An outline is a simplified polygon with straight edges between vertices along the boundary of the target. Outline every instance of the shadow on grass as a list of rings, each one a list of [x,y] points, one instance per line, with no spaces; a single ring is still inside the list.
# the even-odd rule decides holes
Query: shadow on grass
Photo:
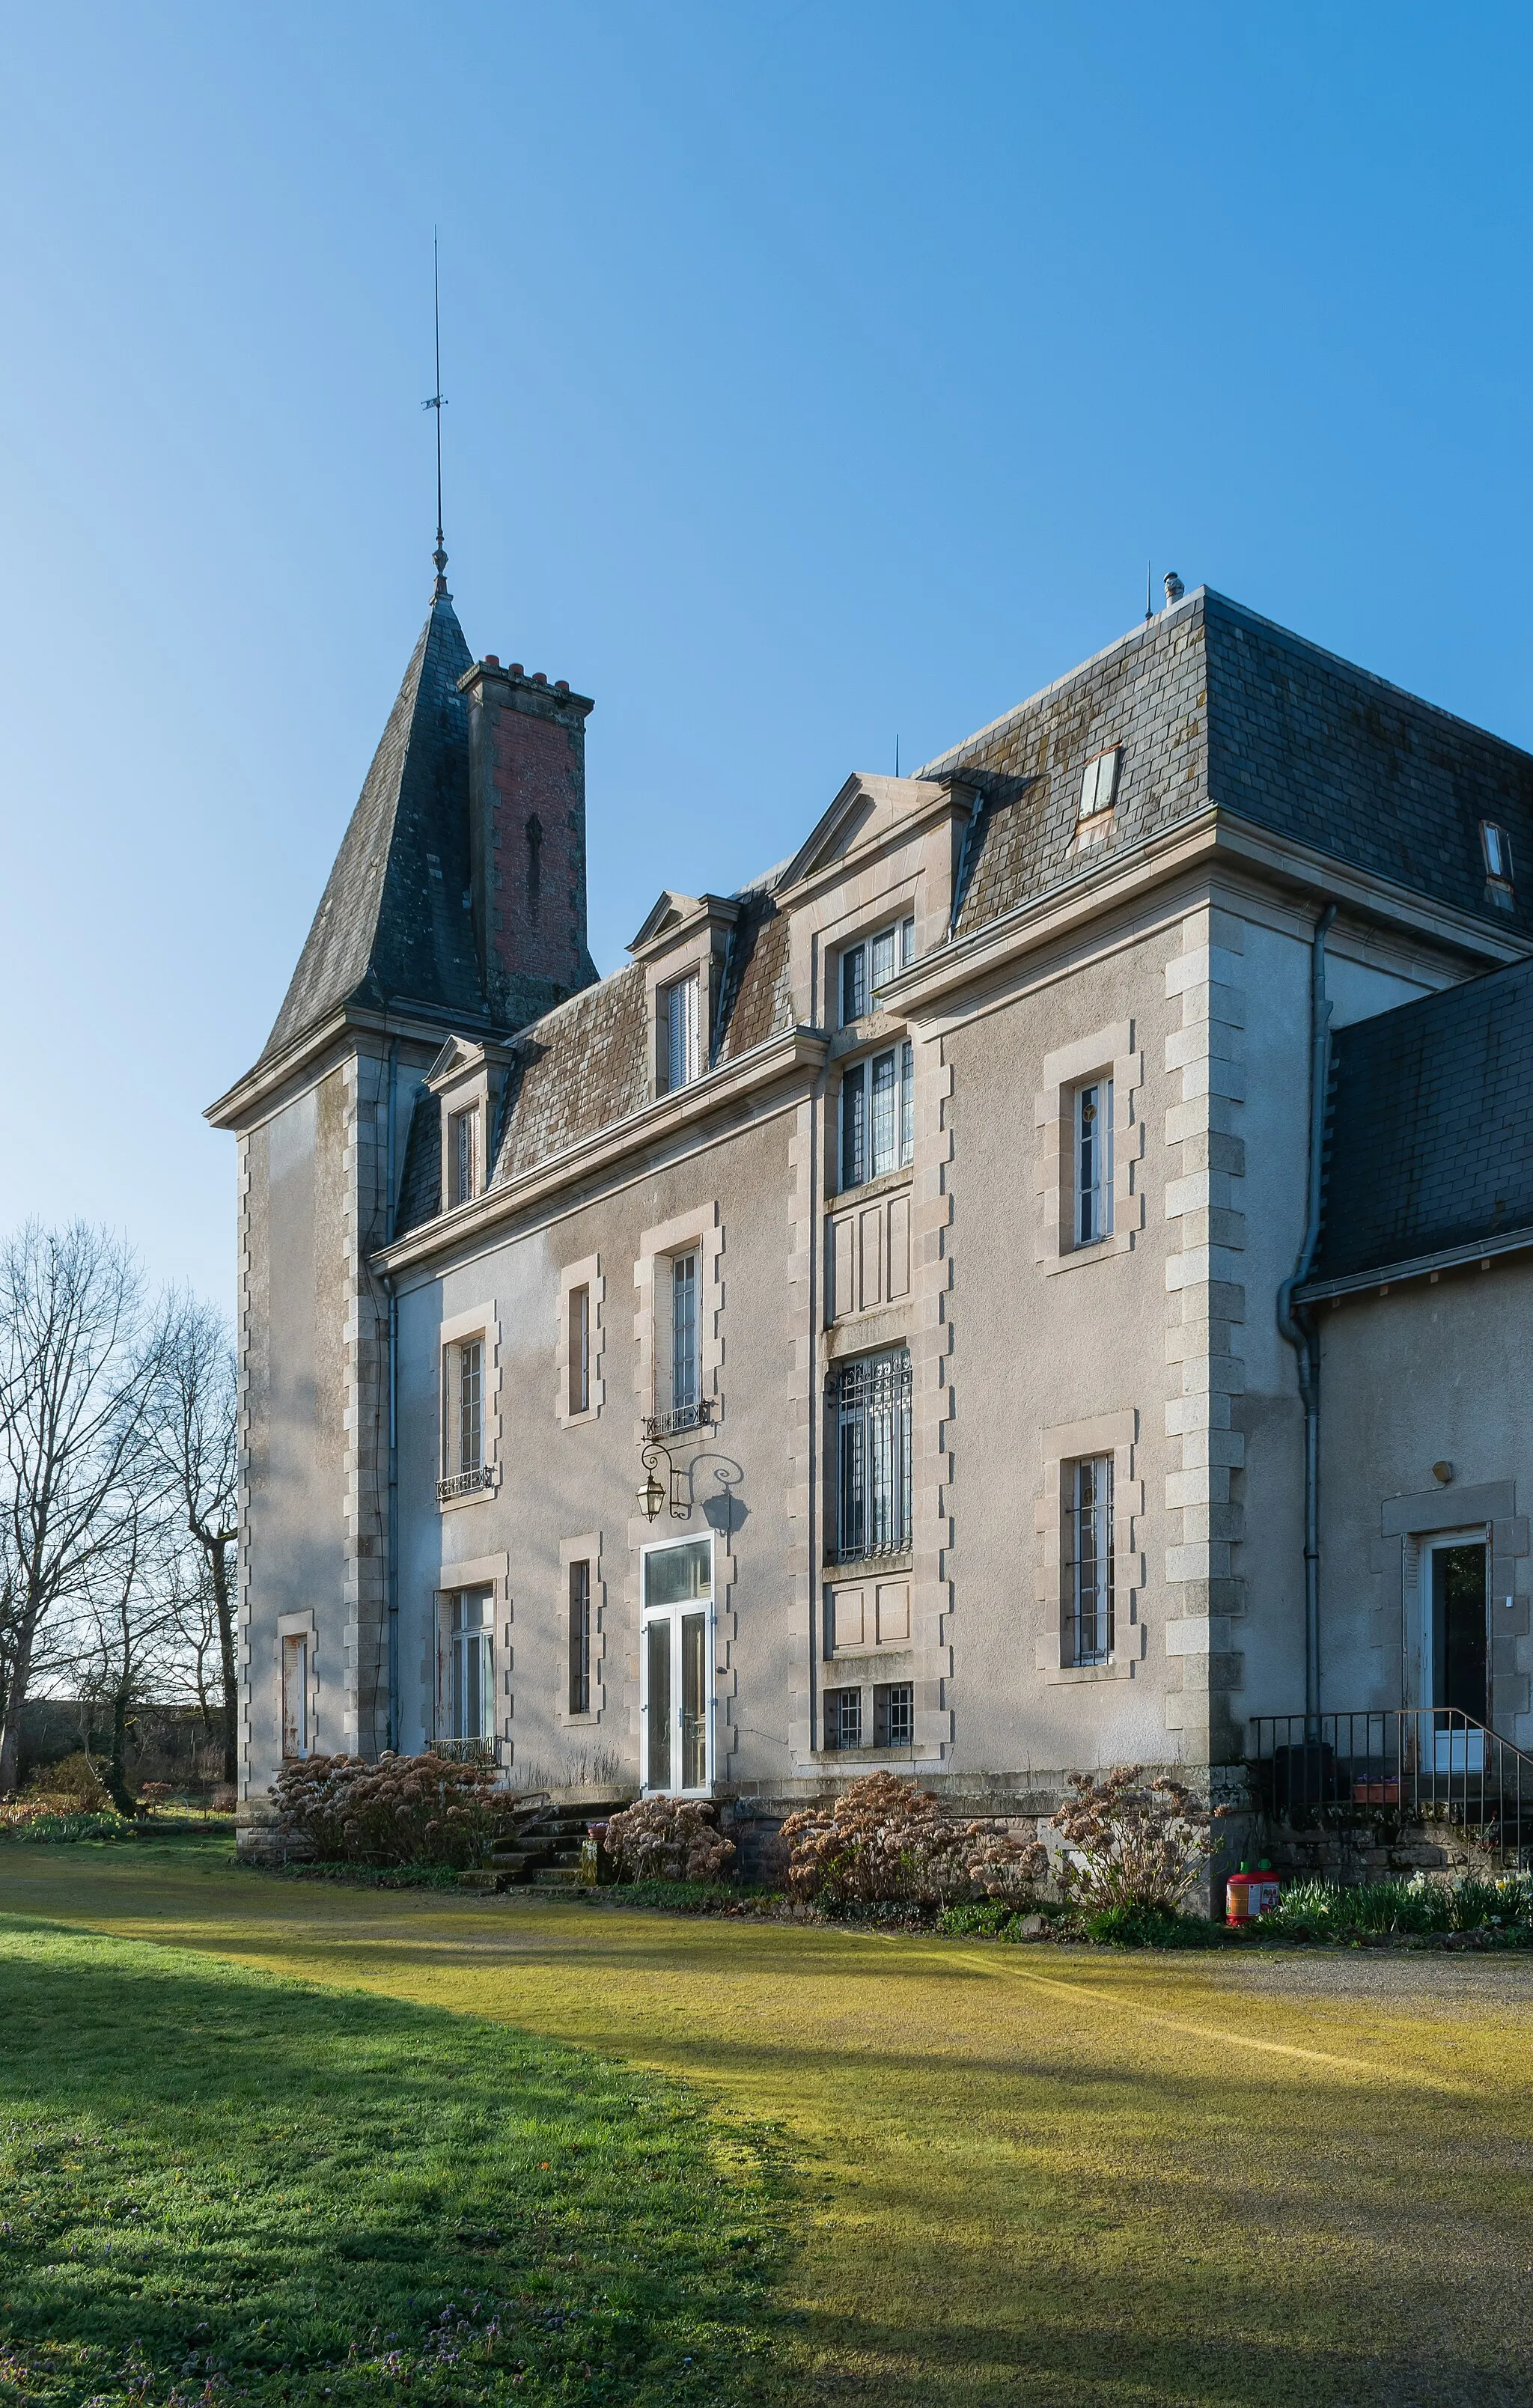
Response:
[[[769,2398],[769,2280],[781,2256],[785,2178],[765,2134],[719,2130],[678,2085],[463,2014],[300,1985],[179,1954],[12,1927],[0,1958],[0,2396],[63,2403],[232,2395],[262,2401],[372,2397],[381,2383],[408,2382],[417,2400],[537,2399],[573,2384],[589,2399],[638,2402]]]

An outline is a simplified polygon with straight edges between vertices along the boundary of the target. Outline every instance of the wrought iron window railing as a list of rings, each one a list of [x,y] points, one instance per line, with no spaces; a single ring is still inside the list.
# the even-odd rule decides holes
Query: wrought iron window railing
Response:
[[[451,1761],[496,1766],[501,1762],[501,1741],[497,1735],[487,1735],[438,1740],[435,1744],[435,1754]]]
[[[907,1553],[911,1543],[911,1372],[910,1354],[903,1348],[886,1354],[859,1358],[841,1367],[836,1392],[838,1470],[838,1559],[842,1563]]]
[[[437,1485],[437,1500],[444,1502],[480,1491],[492,1489],[495,1485],[494,1466],[483,1464],[439,1479]]]
[[[713,1417],[713,1398],[705,1398],[651,1417],[645,1423],[646,1440],[662,1440],[712,1426]]]
[[[1483,1844],[1499,1864],[1516,1860],[1533,1842],[1533,1758],[1457,1709],[1417,1708],[1374,1710],[1254,1718],[1252,1772],[1261,1802],[1277,1816],[1319,1810],[1390,1809],[1410,1819],[1446,1820],[1480,1833]]]

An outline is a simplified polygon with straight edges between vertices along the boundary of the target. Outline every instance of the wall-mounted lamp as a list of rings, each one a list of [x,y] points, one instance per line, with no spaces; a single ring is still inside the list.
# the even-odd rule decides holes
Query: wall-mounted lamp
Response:
[[[685,1475],[678,1470],[667,1449],[652,1439],[641,1448],[641,1464],[647,1474],[646,1483],[637,1491],[637,1502],[652,1526],[668,1502],[672,1517],[685,1522],[690,1516],[690,1506],[683,1485]],[[662,1479],[659,1467],[664,1460],[666,1477]]]

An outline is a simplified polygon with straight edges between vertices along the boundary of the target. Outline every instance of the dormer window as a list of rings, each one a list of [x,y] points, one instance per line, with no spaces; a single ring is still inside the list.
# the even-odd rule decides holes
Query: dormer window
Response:
[[[448,1154],[449,1203],[455,1207],[469,1200],[479,1192],[479,1110],[471,1108],[450,1115]]]
[[[663,1092],[671,1092],[695,1081],[700,1071],[699,976],[695,970],[659,989],[661,1055],[666,1074]]]
[[[1505,908],[1511,908],[1512,896],[1512,860],[1510,838],[1504,827],[1493,822],[1482,821],[1479,825],[1487,880],[1495,900]]]
[[[843,951],[841,957],[841,1025],[851,1025],[874,1007],[878,990],[894,977],[897,969],[908,967],[914,959],[914,918],[910,915],[880,933]]]
[[[1078,815],[1081,823],[1097,819],[1114,807],[1122,748],[1114,745],[1089,757],[1084,766]]]

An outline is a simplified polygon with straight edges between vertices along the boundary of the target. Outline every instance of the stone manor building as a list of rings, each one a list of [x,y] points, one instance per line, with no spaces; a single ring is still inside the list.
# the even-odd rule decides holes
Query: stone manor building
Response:
[[[442,578],[267,1044],[209,1117],[238,1141],[242,1811],[253,1816],[285,1756],[450,1746],[494,1756],[513,1786],[689,1791],[765,1814],[867,1768],[906,1769],[952,1797],[1023,1812],[1081,1766],[1238,1763],[1263,1716],[1440,1707],[1532,1749],[1527,1520],[1533,1457],[1526,1344],[1533,1212],[1533,758],[1206,590],[1173,594],[1163,611],[907,778],[860,774],[806,806],[795,856],[734,894],[663,891],[635,931],[628,966],[599,979],[586,948],[585,695],[467,647]],[[704,812],[681,882],[707,877]]]

